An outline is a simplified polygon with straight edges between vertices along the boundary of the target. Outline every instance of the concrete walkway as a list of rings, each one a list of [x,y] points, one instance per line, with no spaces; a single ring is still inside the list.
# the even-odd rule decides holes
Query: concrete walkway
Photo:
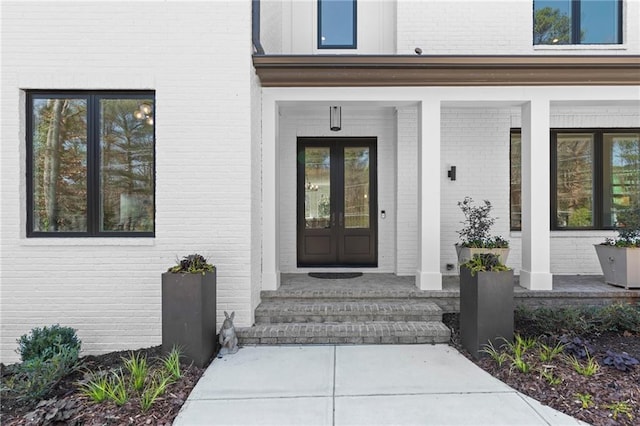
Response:
[[[250,346],[241,348],[239,352],[213,361],[189,397],[173,425],[505,425],[573,425],[584,424],[521,394],[489,375],[448,345],[391,345],[305,346]]]

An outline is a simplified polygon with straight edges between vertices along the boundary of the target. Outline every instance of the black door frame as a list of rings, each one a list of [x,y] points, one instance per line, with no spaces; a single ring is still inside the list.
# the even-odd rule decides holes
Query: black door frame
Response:
[[[296,221],[297,267],[378,267],[378,222],[377,218],[378,204],[377,181],[377,137],[298,137],[296,150],[297,166],[296,191]],[[337,216],[332,216],[332,227],[328,230],[323,229],[305,230],[305,175],[304,148],[309,147],[327,147],[331,148],[332,164],[335,157],[342,158],[342,154],[338,155],[335,153],[349,146],[365,146],[369,148],[369,228],[365,230],[356,228],[345,230],[343,223]],[[327,256],[336,260],[329,261],[321,255],[316,258],[305,253],[305,238],[309,232],[324,235],[330,239],[331,253]],[[344,209],[344,175],[343,167],[331,167],[331,199],[332,213],[339,208]],[[357,238],[359,234],[369,239],[369,254],[360,256],[345,254],[345,244],[346,238],[353,237]]]

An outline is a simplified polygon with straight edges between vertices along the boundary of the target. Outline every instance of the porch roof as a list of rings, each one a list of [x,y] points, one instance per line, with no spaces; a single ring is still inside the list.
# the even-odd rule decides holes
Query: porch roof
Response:
[[[561,55],[545,56],[494,56],[368,55],[253,55],[253,63],[263,87],[298,87],[389,86],[517,86],[640,85],[640,55],[612,56],[605,55],[591,56]]]

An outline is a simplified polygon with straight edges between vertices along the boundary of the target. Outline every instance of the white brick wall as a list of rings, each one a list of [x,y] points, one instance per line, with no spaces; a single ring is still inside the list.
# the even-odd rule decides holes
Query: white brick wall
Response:
[[[511,248],[508,263],[518,271],[521,267],[521,233],[509,231],[509,129],[521,126],[520,109],[502,109],[444,108],[442,115],[442,149],[441,153],[442,163],[441,260],[443,273],[455,273],[445,271],[445,263],[456,263],[456,254],[453,245],[459,240],[456,231],[461,228],[462,214],[456,204],[468,194],[477,202],[487,198],[494,206],[493,215],[498,217],[492,233],[509,238]],[[593,245],[602,242],[605,237],[614,233],[606,231],[553,231],[551,237],[551,272],[557,274],[602,274]],[[640,127],[640,112],[635,105],[627,106],[570,106],[552,105],[550,123],[552,128],[609,127]],[[446,178],[446,171],[452,165],[457,165],[457,179],[454,183]]]
[[[498,218],[492,230],[494,235],[501,235],[506,239],[509,235],[509,140],[510,118],[508,109],[443,108],[441,126],[441,226],[441,269],[443,273],[458,273],[455,269],[451,272],[445,269],[447,263],[457,264],[457,258],[454,245],[460,239],[456,231],[461,229],[464,217],[457,204],[467,196],[472,197],[477,205],[487,198],[493,205],[492,215]],[[451,165],[457,166],[457,181],[452,181],[447,178],[447,171]]]
[[[511,248],[508,264],[519,271],[521,264],[521,232],[510,232],[509,217],[509,132],[512,127],[520,127],[520,108],[501,107],[491,108],[461,107],[444,107],[442,111],[441,134],[441,241],[441,273],[456,274],[457,270],[447,271],[446,264],[457,262],[454,244],[460,240],[457,233],[464,217],[456,203],[468,195],[478,203],[487,198],[493,205],[493,216],[498,218],[492,232],[510,240]],[[381,262],[378,272],[394,272],[400,275],[412,275],[416,272],[417,224],[417,112],[415,107],[402,107],[397,112],[396,134],[391,136],[387,145],[387,136],[379,140],[380,184],[380,210],[387,210],[387,220],[380,220],[381,230],[380,244]],[[280,255],[282,272],[299,272],[305,269],[296,269],[295,218],[295,136],[332,136],[327,124],[328,116],[325,107],[299,107],[282,108],[280,116]],[[601,274],[600,268],[592,245],[613,233],[607,231],[575,232],[552,232],[551,249],[551,272],[558,274]],[[567,107],[553,104],[551,111],[551,127],[640,127],[640,113],[635,106]],[[343,131],[339,136],[358,136],[376,134],[394,127],[386,121],[394,118],[389,114],[374,120],[369,110],[354,111],[346,107],[343,111]],[[457,181],[447,179],[447,170],[454,164],[457,168]],[[395,200],[394,209],[389,208],[390,200]],[[391,263],[382,260],[390,259]]]
[[[488,55],[569,54],[583,55],[588,54],[625,55],[640,53],[640,3],[636,0],[625,0],[623,8],[623,46],[533,46],[532,38],[533,28],[533,0],[397,0],[397,54],[414,54],[415,47],[420,47],[424,54],[484,54]]]
[[[414,275],[417,269],[418,227],[418,190],[417,185],[418,167],[417,108],[405,107],[399,109],[397,115],[397,127],[398,131],[396,152],[397,166],[396,244],[397,248],[396,271],[397,275]]]
[[[180,256],[196,251],[206,255],[218,266],[218,321],[222,320],[221,310],[236,311],[237,325],[250,325],[257,292],[259,264],[259,239],[252,207],[259,203],[259,178],[252,166],[259,157],[259,135],[251,132],[251,123],[260,123],[259,106],[250,99],[257,91],[251,64],[251,2],[106,2],[2,2],[2,69],[1,220],[2,362],[16,361],[15,340],[33,327],[57,323],[76,327],[87,354],[160,344],[160,274]],[[147,239],[128,238],[26,239],[24,104],[22,89],[147,89],[156,91],[156,237]]]
[[[280,114],[279,140],[280,202],[279,212],[280,222],[280,272],[295,272],[308,270],[303,268],[298,269],[296,263],[296,144],[298,136],[333,136],[337,137],[360,136],[376,136],[378,140],[377,148],[378,158],[378,211],[386,210],[386,219],[378,218],[378,265],[377,272],[393,272],[395,268],[395,153],[396,124],[395,113],[391,108],[380,109],[369,108],[362,110],[352,107],[342,107],[342,130],[338,132],[329,131],[329,110],[327,106],[309,108],[281,109]]]

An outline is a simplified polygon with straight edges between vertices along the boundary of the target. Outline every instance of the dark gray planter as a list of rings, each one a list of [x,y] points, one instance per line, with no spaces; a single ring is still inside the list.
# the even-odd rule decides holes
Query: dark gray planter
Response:
[[[514,291],[513,270],[501,272],[480,272],[473,276],[468,268],[460,267],[460,327],[461,341],[464,348],[468,350],[473,357],[477,359],[484,355],[481,351],[490,340],[497,349],[503,342],[501,338],[511,341],[513,337],[514,317]]]
[[[216,334],[216,271],[203,274],[197,273],[163,273],[162,278],[162,348],[164,352],[170,352],[174,346],[180,347],[185,358],[200,367],[204,366],[214,354]]]

